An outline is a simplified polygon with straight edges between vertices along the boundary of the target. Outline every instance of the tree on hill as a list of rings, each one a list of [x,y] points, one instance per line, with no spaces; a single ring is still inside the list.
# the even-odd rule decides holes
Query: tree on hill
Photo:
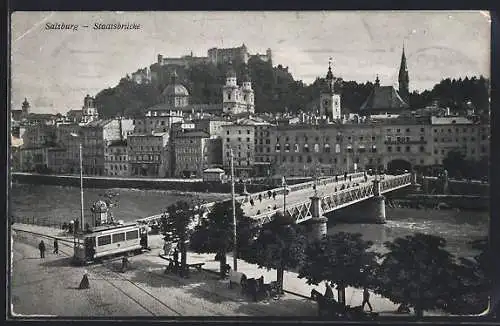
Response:
[[[228,201],[216,202],[208,214],[195,229],[190,239],[190,249],[198,253],[216,253],[220,258],[220,269],[221,277],[224,277],[224,273],[226,262],[226,254],[234,248],[233,227],[232,203],[229,199]],[[255,233],[253,222],[250,218],[244,215],[240,203],[236,203],[237,234],[238,250],[238,257],[243,257]]]
[[[329,282],[337,285],[338,293],[338,302],[345,305],[345,290],[347,286],[362,287],[371,287],[373,283],[371,272],[377,263],[375,253],[367,251],[374,243],[362,239],[362,235],[358,233],[355,234],[340,232],[333,235],[328,235],[321,240],[312,242],[306,249],[304,262],[299,271],[299,278],[306,278],[308,284],[318,284],[323,281]]]
[[[258,264],[259,268],[267,268],[269,271],[272,267],[277,270],[277,280],[279,293],[283,292],[283,280],[284,270],[296,268],[301,263],[304,258],[303,254],[307,240],[302,229],[289,218],[278,212],[274,216],[272,221],[262,226],[257,237],[253,242],[244,259],[250,263]]]
[[[381,256],[384,258],[377,271],[378,286],[376,292],[396,303],[407,305],[414,307],[417,317],[422,318],[424,310],[441,308],[443,302],[449,301],[449,295],[458,287],[449,283],[457,269],[451,254],[445,250],[446,241],[440,237],[418,233],[384,243],[389,252]]]

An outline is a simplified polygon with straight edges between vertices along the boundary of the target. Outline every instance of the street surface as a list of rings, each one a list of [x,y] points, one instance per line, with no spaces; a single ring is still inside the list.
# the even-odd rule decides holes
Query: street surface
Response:
[[[63,231],[46,227],[20,224],[13,224],[13,272],[11,278],[11,297],[14,314],[22,315],[81,316],[255,316],[317,316],[317,304],[309,299],[312,288],[324,293],[324,282],[317,286],[307,284],[304,279],[299,279],[296,272],[288,271],[284,272],[284,288],[287,294],[279,300],[271,300],[254,303],[249,298],[242,295],[239,289],[228,289],[228,280],[219,280],[215,273],[219,268],[219,262],[214,260],[214,254],[204,254],[188,253],[188,263],[205,263],[201,272],[191,271],[189,279],[182,279],[172,274],[164,274],[167,262],[158,255],[162,253],[162,236],[156,235],[150,237],[151,251],[130,258],[130,268],[124,273],[119,272],[122,260],[117,259],[84,267],[71,267],[69,257],[72,252],[72,237],[63,236]],[[238,271],[245,273],[250,278],[263,276],[266,283],[276,280],[276,270],[260,269],[254,265],[238,259]],[[374,309],[382,315],[393,315],[398,306],[387,299],[372,293],[370,301]],[[347,304],[358,307],[362,301],[362,289],[349,288],[345,291]],[[52,240],[25,232],[21,230],[37,233],[61,239],[59,243],[60,255],[52,254]],[[82,290],[77,289],[85,270],[89,273],[90,289]],[[36,246],[42,238],[47,246],[46,259],[40,259]],[[426,315],[444,315],[440,312],[426,312]],[[228,254],[227,261],[232,263],[232,257]]]

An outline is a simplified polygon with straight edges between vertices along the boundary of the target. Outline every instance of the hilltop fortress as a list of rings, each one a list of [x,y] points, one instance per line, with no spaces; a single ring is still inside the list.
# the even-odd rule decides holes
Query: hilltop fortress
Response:
[[[242,62],[246,64],[251,57],[256,57],[266,62],[270,62],[272,65],[272,52],[270,48],[266,49],[266,54],[258,54],[251,55],[244,43],[240,47],[230,48],[212,48],[207,51],[207,57],[194,57],[192,51],[190,55],[186,55],[179,58],[168,58],[164,57],[160,54],[158,54],[157,63],[160,65],[178,65],[188,67],[192,64],[201,63],[210,63],[217,64],[233,62]]]

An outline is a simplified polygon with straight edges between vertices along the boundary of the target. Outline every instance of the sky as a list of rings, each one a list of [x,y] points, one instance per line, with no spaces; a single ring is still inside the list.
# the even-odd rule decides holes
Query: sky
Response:
[[[403,43],[405,47],[410,81],[410,91],[430,89],[442,79],[477,75],[490,76],[490,20],[488,12],[480,11],[403,12],[397,11],[317,11],[295,12],[14,12],[11,17],[11,104],[13,109],[19,109],[25,96],[31,104],[32,112],[56,113],[81,108],[85,94],[94,96],[102,89],[115,86],[123,76],[156,62],[158,53],[168,57],[178,57],[192,52],[196,56],[205,56],[210,47],[238,47],[244,42],[251,54],[263,53],[270,47],[273,53],[273,64],[287,66],[295,79],[310,83],[326,74],[329,58],[333,57],[333,72],[336,77],[361,82],[374,81],[378,73],[382,85],[396,85]],[[45,30],[46,23],[57,23],[87,25],[118,22],[140,24],[140,30],[96,30],[81,27],[77,30]]]

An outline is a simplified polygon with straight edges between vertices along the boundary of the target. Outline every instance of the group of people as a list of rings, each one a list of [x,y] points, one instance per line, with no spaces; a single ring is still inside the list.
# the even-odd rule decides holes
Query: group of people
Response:
[[[45,258],[46,245],[42,239],[38,246],[40,253],[40,258]],[[58,246],[58,242],[57,238],[54,238],[53,247],[53,254],[58,254],[58,250],[59,250]]]
[[[369,300],[370,300],[370,293],[366,287],[363,290],[363,299],[361,307],[362,307],[363,311],[366,304],[367,304],[371,312],[372,310],[373,312],[372,306]],[[334,296],[333,291],[331,286],[327,281],[326,283],[326,288],[325,292],[324,297],[328,299],[334,299]]]
[[[268,190],[267,193],[267,197],[269,200],[272,196],[273,200],[276,200],[276,195],[277,197],[276,191],[272,191]],[[254,199],[250,197],[249,202],[252,207],[256,204],[255,203]],[[263,198],[262,194],[259,194],[258,197],[257,197],[260,203],[262,202]]]

